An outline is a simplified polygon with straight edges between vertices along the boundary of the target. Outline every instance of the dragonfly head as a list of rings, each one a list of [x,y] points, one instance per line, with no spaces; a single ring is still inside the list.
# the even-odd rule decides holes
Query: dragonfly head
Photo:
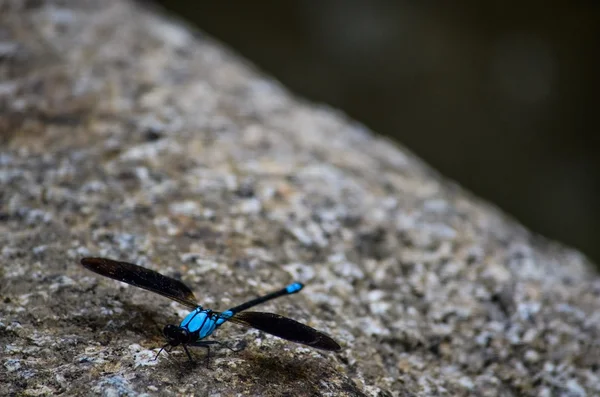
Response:
[[[167,339],[168,345],[175,346],[192,342],[192,336],[190,332],[186,329],[182,327],[170,324],[168,324],[163,328],[163,333],[166,339]]]
[[[185,347],[185,344],[190,343],[193,339],[191,333],[186,329],[182,327],[169,324],[164,327],[163,332],[164,335],[167,340],[167,342],[158,352],[154,359],[156,360],[163,350],[169,352],[175,347],[182,344],[189,358],[189,353]]]

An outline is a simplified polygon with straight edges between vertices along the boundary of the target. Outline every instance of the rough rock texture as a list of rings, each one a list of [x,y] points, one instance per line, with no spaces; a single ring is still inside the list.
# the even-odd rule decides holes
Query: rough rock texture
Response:
[[[131,395],[371,395],[582,396],[600,394],[600,280],[582,255],[532,235],[510,219],[445,180],[401,148],[378,137],[333,110],[303,103],[207,38],[141,5],[118,0],[13,1],[0,3],[0,394]],[[339,354],[324,353],[233,325],[224,325],[214,337],[247,345],[240,353],[215,348],[210,369],[202,364],[203,350],[194,351],[199,363],[191,366],[180,349],[151,360],[163,342],[161,326],[180,321],[186,310],[162,297],[90,273],[77,264],[86,255],[105,256],[134,262],[180,278],[193,288],[203,305],[219,310],[298,279],[308,285],[301,294],[267,303],[261,309],[285,314],[331,334],[345,347]]]

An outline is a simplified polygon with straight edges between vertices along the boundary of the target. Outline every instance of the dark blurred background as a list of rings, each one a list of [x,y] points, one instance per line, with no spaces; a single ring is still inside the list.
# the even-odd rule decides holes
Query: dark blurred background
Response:
[[[301,96],[339,108],[380,134],[386,135],[406,146],[444,174],[480,196],[496,204],[535,231],[578,248],[600,263],[600,245],[595,242],[600,233],[600,163],[598,153],[599,102],[600,3],[593,1],[507,1],[419,2],[396,0],[197,1],[191,0],[161,0],[161,5],[229,46]]]

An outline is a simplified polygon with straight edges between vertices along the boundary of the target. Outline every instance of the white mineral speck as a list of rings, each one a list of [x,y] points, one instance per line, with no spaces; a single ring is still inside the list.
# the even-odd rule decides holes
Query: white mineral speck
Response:
[[[255,198],[250,198],[252,199],[247,199],[242,201],[239,205],[237,212],[244,214],[256,214],[260,212],[262,208],[262,204],[261,204],[260,200],[259,200]]]
[[[539,362],[540,355],[534,350],[528,350],[525,354],[525,360],[530,363],[536,363],[538,360]]]
[[[169,207],[169,209],[172,214],[179,215],[192,216],[200,214],[200,207],[195,201],[188,200],[172,203]]]
[[[587,394],[583,387],[574,379],[571,379],[567,381],[565,386],[568,391],[568,396],[579,397],[583,397],[587,396]]]
[[[467,389],[472,390],[474,387],[474,385],[471,379],[467,377],[461,377],[458,382],[461,385]]]
[[[5,361],[4,366],[8,372],[13,372],[17,370],[21,367],[20,360],[14,359],[9,359]]]

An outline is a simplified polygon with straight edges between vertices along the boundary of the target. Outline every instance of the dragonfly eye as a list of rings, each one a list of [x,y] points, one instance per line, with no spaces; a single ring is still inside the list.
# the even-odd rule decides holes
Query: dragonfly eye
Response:
[[[190,342],[190,333],[185,329],[181,327],[170,324],[164,327],[163,332],[164,335],[171,346],[178,346],[179,344],[186,343]]]

